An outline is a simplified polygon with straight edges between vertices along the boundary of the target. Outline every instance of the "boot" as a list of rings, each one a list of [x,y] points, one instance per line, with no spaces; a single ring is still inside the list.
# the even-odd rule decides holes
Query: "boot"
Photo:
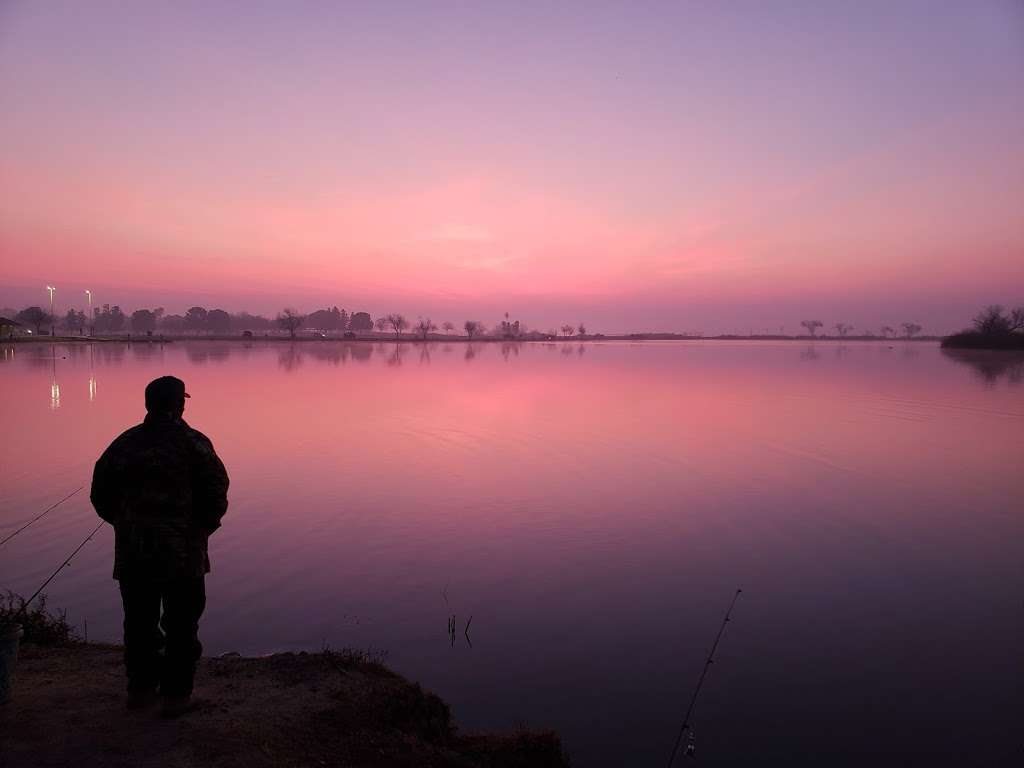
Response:
[[[193,710],[196,705],[189,694],[181,696],[164,696],[162,704],[161,716],[167,718],[177,718]]]
[[[131,710],[136,710],[148,708],[156,703],[157,699],[157,693],[155,689],[144,689],[142,690],[129,690],[126,701],[126,707]]]

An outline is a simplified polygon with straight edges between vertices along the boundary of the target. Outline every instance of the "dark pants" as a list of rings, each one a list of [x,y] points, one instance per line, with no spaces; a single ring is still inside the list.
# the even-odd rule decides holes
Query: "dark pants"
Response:
[[[141,692],[159,687],[164,696],[185,696],[191,694],[196,664],[203,652],[198,637],[198,623],[205,607],[205,580],[201,578],[164,582],[122,579],[120,584],[124,613],[124,658],[129,682],[128,691]]]

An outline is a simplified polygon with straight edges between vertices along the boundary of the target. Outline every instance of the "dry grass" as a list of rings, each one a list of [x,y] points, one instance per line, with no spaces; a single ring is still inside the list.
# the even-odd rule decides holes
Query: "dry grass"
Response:
[[[47,610],[45,594],[39,596],[31,605],[26,605],[25,598],[8,590],[0,600],[0,629],[13,624],[20,624],[24,631],[22,642],[47,647],[62,647],[80,643],[81,639],[75,631],[74,627],[68,624],[65,612],[54,613]]]

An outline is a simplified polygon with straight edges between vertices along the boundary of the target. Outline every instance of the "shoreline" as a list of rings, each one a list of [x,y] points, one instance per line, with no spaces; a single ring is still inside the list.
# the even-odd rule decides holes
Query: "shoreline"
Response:
[[[185,334],[150,336],[111,335],[107,336],[20,336],[0,339],[0,343],[20,344],[71,343],[81,344],[134,343],[161,344],[179,342],[200,342],[209,341],[254,343],[258,342],[289,343],[339,342],[346,343],[402,343],[521,344],[534,343],[545,344],[605,342],[609,341],[646,342],[675,341],[703,342],[710,341],[754,341],[815,342],[882,342],[892,344],[899,342],[941,342],[946,336],[885,337],[853,336],[848,337],[826,336],[784,336],[764,335],[742,336],[735,335],[695,336],[667,334],[590,335],[583,337],[555,337],[505,338],[487,337],[470,339],[464,336],[431,335],[425,339],[409,336],[359,336],[352,338],[333,336],[300,335],[293,338],[286,335],[254,335],[250,337],[232,334],[186,335]]]
[[[232,654],[200,660],[196,677],[195,710],[173,721],[160,718],[157,710],[128,710],[124,705],[123,649],[113,645],[74,643],[57,648],[23,644],[17,661],[13,699],[0,708],[0,750],[5,768],[69,764],[118,768],[178,765],[201,765],[216,768],[329,765],[483,768],[563,768],[569,764],[555,732],[524,729],[506,732],[463,733],[458,730],[446,702],[393,671],[372,656],[360,651],[284,653],[254,658]]]

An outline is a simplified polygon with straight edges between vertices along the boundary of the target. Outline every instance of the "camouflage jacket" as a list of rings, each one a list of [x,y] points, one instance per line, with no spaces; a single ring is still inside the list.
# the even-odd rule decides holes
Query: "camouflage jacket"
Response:
[[[114,579],[143,578],[161,581],[200,577],[210,570],[207,544],[209,535],[218,528],[227,508],[228,476],[209,439],[179,418],[148,414],[144,422],[126,431],[113,441],[95,465],[91,491],[91,501],[99,516],[115,527],[115,548]]]

